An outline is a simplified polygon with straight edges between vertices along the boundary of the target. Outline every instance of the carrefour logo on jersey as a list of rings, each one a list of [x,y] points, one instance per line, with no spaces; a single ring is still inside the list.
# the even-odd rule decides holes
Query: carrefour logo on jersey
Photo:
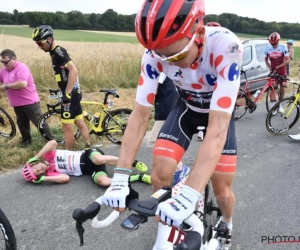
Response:
[[[159,74],[150,64],[147,64],[145,67],[147,75],[152,79],[154,79],[158,78]]]
[[[230,81],[234,81],[237,80],[240,74],[240,71],[238,65],[235,63],[233,63],[230,67],[228,73],[228,78]]]

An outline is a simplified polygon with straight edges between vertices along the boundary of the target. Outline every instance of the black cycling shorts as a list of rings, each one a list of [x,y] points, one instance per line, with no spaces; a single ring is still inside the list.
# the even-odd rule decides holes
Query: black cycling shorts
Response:
[[[201,126],[207,128],[209,114],[196,112],[187,107],[186,103],[180,98],[178,98],[173,110],[172,110],[160,131],[157,138],[154,151],[154,156],[162,156],[169,157],[179,162],[188,148],[193,135],[198,133],[199,131],[196,127]],[[235,172],[236,166],[236,158],[237,150],[235,132],[235,126],[234,119],[232,116],[229,126],[226,140],[223,151],[218,164],[215,170],[222,172]],[[203,132],[205,138],[206,129]]]
[[[74,120],[77,119],[81,119],[82,117],[82,108],[80,102],[82,98],[82,93],[79,91],[81,90],[73,90],[72,93],[70,106],[65,107],[62,103],[61,108],[62,112],[61,115],[61,119],[63,123],[74,123]]]
[[[94,182],[94,177],[98,172],[102,172],[107,174],[106,170],[106,166],[105,164],[97,165],[92,162],[90,158],[90,156],[93,152],[97,151],[104,155],[104,152],[97,148],[98,149],[91,149],[81,155],[81,160],[80,158],[81,164],[81,168],[82,174],[86,175],[90,175]]]

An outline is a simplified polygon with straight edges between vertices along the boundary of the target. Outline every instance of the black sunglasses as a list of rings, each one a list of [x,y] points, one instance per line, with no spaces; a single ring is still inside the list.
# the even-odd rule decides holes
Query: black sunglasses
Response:
[[[6,65],[13,59],[11,58],[7,61],[5,61],[1,60],[0,62]]]
[[[291,43],[287,43],[287,45],[294,45]]]

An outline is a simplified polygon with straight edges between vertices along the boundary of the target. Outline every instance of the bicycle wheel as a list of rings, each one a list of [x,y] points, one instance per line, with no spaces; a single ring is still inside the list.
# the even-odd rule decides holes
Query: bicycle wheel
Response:
[[[204,226],[203,244],[208,243],[210,240],[214,235],[214,229],[221,216],[221,212],[217,204],[216,198],[214,194],[213,189],[211,182],[212,181],[209,181],[205,188],[204,212],[203,224]]]
[[[4,109],[0,107],[0,135],[3,137],[11,139],[12,138],[16,135],[16,129],[15,124],[14,122],[10,116]]]
[[[273,104],[279,101],[280,99],[280,91],[278,87],[274,87],[274,91],[271,87],[269,87],[266,92],[266,108],[268,113],[272,107],[272,103]]]
[[[14,232],[10,223],[8,219],[2,210],[0,208],[0,227],[2,234],[0,234],[0,249],[7,250],[16,250],[17,248],[17,244]]]
[[[132,111],[131,109],[118,109],[110,111],[109,111],[107,115],[105,117],[102,124],[102,129],[107,131],[106,137],[112,142],[117,144],[121,144],[121,140],[127,125],[128,119]]]
[[[268,131],[272,134],[282,134],[290,129],[295,125],[299,118],[299,104],[293,105],[295,99],[294,95],[290,97],[286,98],[275,104],[273,108],[268,112],[266,119],[266,127]],[[279,112],[281,108],[282,112]]]
[[[240,91],[239,90],[238,94],[234,110],[234,119],[237,120],[244,116],[248,109],[246,96],[244,92]]]
[[[63,144],[64,142],[64,135],[61,122],[61,111],[60,109],[56,109],[56,111],[49,111],[43,114],[40,119],[38,123],[38,131],[42,136],[44,138],[48,141],[55,139],[58,143]],[[76,129],[74,124],[74,128],[76,132],[74,136],[75,140],[76,139],[80,136],[80,131]],[[48,124],[52,137],[46,133],[45,126],[45,124]]]

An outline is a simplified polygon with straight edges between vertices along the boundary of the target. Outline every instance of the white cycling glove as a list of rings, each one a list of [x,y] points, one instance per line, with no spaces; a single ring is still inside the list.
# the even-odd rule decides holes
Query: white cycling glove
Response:
[[[179,228],[183,221],[193,214],[194,211],[200,197],[200,193],[188,186],[184,185],[182,189],[178,194],[171,198],[159,204],[156,211],[156,215],[159,215],[161,220],[170,226],[174,226]]]
[[[129,179],[130,176],[128,174],[114,173],[111,185],[110,186],[106,191],[103,198],[104,203],[109,206],[113,208],[125,208],[126,206],[126,199],[130,192]]]

